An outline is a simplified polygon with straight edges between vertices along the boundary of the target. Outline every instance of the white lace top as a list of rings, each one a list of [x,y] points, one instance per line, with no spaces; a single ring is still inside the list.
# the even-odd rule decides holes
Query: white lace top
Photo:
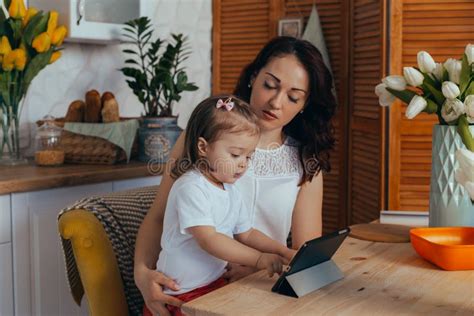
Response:
[[[301,178],[303,170],[298,157],[298,151],[297,142],[288,136],[285,143],[277,148],[265,150],[261,149],[257,149],[253,157],[248,170],[244,175],[236,184],[249,208],[253,227],[260,230],[274,239],[279,241],[285,244],[291,227],[291,222],[293,210],[299,190],[298,184]]]

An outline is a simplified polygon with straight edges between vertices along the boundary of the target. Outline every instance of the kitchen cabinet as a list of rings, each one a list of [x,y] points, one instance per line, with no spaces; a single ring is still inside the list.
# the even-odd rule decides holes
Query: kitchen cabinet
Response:
[[[160,184],[161,176],[148,176],[88,184],[22,192],[16,192],[0,195],[0,316],[7,315],[45,315],[49,316],[60,315],[88,315],[87,303],[83,300],[80,308],[76,305],[70,293],[66,278],[64,260],[57,225],[57,216],[59,211],[66,206],[86,197],[141,187]]]
[[[29,5],[44,11],[54,10],[59,12],[59,24],[67,26],[68,34],[66,41],[77,42],[85,42],[103,44],[124,40],[128,40],[121,35],[125,22],[134,19],[144,16],[149,16],[154,10],[155,1],[145,0],[124,1],[108,0],[64,0],[60,1],[54,0],[28,0]]]

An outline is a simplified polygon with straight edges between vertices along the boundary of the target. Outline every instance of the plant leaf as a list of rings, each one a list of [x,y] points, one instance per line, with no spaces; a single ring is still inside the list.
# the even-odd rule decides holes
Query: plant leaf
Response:
[[[11,3],[11,0],[4,0],[4,5],[7,11],[8,11],[9,8]]]
[[[135,60],[133,59],[128,59],[124,61],[126,62],[124,63],[131,64],[135,64],[139,66],[141,65]]]
[[[0,23],[3,24],[6,19],[6,17],[4,11],[0,9]]]
[[[435,88],[430,84],[426,82],[424,82],[425,87],[428,89],[433,96],[436,102],[439,106],[442,106],[445,100],[445,98],[443,94],[437,89]]]
[[[474,138],[469,129],[469,124],[467,120],[466,114],[464,114],[459,117],[458,122],[457,130],[463,142],[467,149],[474,152]]]
[[[35,16],[31,18],[30,22],[27,25],[24,30],[24,42],[27,46],[31,46],[33,39],[38,35],[46,31],[47,25],[49,18],[49,13],[47,14],[43,14],[40,10]]]
[[[427,104],[427,106],[424,111],[425,112],[430,114],[437,113],[438,107],[438,106],[435,102],[428,98],[427,100],[426,98]]]
[[[474,81],[471,81],[469,85],[465,91],[465,95],[464,93],[465,96],[471,95],[474,95]]]
[[[390,92],[390,93],[404,102],[408,104],[411,100],[416,94],[416,93],[410,90],[406,90],[400,91],[392,89],[388,87],[385,89]]]
[[[133,50],[129,49],[125,49],[121,51],[124,53],[133,54],[138,55],[139,53]]]
[[[464,91],[467,87],[469,83],[470,79],[471,67],[468,63],[466,54],[464,54],[462,60],[462,65],[460,77],[460,82],[459,86],[461,94],[463,94]]]
[[[25,67],[24,80],[21,89],[21,95],[25,94],[31,82],[34,78],[49,62],[51,58],[53,52],[53,48],[44,53],[39,54],[32,58],[30,62],[28,63],[26,69]]]

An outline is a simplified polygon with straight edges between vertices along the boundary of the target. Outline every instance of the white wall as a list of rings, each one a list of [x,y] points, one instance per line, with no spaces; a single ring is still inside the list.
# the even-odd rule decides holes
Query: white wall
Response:
[[[58,117],[64,116],[70,103],[77,99],[84,99],[85,92],[94,88],[100,92],[109,91],[114,93],[119,104],[121,116],[139,116],[143,111],[143,107],[127,85],[124,77],[118,69],[124,66],[125,55],[121,52],[124,47],[118,44],[110,45],[98,45],[65,43],[62,57],[58,61],[42,70],[32,83],[26,96],[21,119],[22,132],[21,145],[24,151],[31,153],[34,144],[35,122],[48,114]],[[195,82],[200,90],[182,93],[182,100],[174,107],[179,116],[178,124],[184,127],[192,110],[201,100],[210,95],[211,83],[211,48],[212,4],[211,0],[151,0],[156,2],[152,21],[155,27],[155,35],[163,39],[168,37],[170,33],[183,33],[188,36],[192,54],[185,63],[189,80]]]

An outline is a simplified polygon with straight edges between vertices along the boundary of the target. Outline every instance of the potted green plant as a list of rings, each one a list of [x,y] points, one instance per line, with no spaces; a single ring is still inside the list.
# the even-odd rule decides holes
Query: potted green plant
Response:
[[[152,160],[162,163],[168,160],[169,154],[181,131],[177,124],[177,118],[172,111],[173,104],[181,99],[181,93],[185,91],[194,91],[199,88],[189,81],[182,62],[190,56],[190,50],[186,45],[187,38],[180,34],[171,34],[172,40],[167,43],[166,47],[162,47],[165,42],[159,38],[153,39],[153,33],[151,21],[148,17],[141,17],[125,23],[123,36],[131,40],[131,45],[122,51],[131,58],[125,60],[126,67],[119,69],[127,78],[127,83],[144,107],[144,111],[139,130],[139,160],[144,161]]]

